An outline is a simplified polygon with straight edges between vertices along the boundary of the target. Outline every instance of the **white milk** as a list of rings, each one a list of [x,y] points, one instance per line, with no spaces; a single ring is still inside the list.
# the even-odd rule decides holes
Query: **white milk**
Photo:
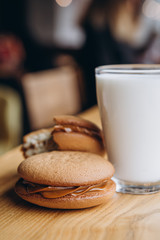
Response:
[[[111,74],[103,73],[105,74],[96,75],[97,85],[97,95],[98,103],[102,119],[102,124],[105,136],[106,147],[109,155],[109,159],[114,165],[116,170],[115,175],[117,179],[134,182],[144,183],[160,181],[160,75],[144,74]]]

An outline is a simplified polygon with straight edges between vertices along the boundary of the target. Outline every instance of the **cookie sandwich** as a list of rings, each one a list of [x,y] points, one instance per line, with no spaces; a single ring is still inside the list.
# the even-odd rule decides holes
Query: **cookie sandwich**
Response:
[[[38,130],[30,133],[24,136],[23,141],[22,150],[25,157],[26,158],[39,153],[47,152],[55,150],[66,151],[81,151],[94,153],[102,156],[105,154],[103,138],[102,131],[98,126],[91,122],[86,120],[79,117],[72,116],[66,115],[62,115],[58,116],[55,116],[53,120],[53,127],[51,128]]]
[[[111,163],[104,158],[96,154],[86,152],[70,151],[53,151],[31,156],[23,161],[18,168],[18,173],[20,177],[19,181],[16,183],[15,190],[18,195],[23,199],[34,204],[48,208],[65,209],[78,209],[92,207],[107,202],[113,195],[115,191],[115,183],[111,179],[114,173],[114,169]]]

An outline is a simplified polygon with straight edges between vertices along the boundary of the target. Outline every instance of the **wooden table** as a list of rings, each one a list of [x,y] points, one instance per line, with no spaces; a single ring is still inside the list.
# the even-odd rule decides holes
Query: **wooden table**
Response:
[[[116,193],[112,199],[104,205],[88,209],[78,210],[56,210],[39,207],[26,202],[20,199],[14,192],[14,185],[18,178],[16,171],[18,165],[23,159],[22,155],[20,151],[20,146],[0,157],[0,240],[46,240],[44,239],[51,240],[78,240],[85,239],[90,240],[94,239],[103,240],[125,240],[123,239],[132,240],[160,240],[160,193],[149,195],[127,195]],[[89,119],[100,125],[98,109],[95,107],[81,115],[85,118]]]

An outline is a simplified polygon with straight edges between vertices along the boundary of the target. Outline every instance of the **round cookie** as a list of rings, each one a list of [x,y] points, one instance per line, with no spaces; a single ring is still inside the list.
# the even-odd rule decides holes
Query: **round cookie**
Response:
[[[114,169],[111,163],[105,159],[95,154],[82,152],[66,151],[54,151],[52,152],[35,155],[23,161],[18,168],[18,172],[21,178],[17,183],[15,187],[16,193],[22,198],[32,203],[42,206],[52,208],[73,209],[84,208],[98,205],[106,202],[115,193],[115,183],[110,179],[114,173]]]

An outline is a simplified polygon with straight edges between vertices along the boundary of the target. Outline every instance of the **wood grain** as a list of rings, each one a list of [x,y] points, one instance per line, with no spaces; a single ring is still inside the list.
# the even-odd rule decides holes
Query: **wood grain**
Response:
[[[78,240],[82,239],[89,240],[95,239],[100,240],[125,240],[123,239],[132,240],[160,240],[160,193],[149,195],[145,195],[139,196],[116,193],[113,198],[104,205],[88,209],[78,210],[56,210],[39,207],[26,202],[20,199],[14,192],[14,185],[18,178],[16,171],[18,165],[23,159],[22,155],[20,151],[20,146],[0,157],[0,240],[45,240],[43,239],[52,240]],[[100,121],[97,108],[94,108],[82,114],[82,116],[100,124]]]

